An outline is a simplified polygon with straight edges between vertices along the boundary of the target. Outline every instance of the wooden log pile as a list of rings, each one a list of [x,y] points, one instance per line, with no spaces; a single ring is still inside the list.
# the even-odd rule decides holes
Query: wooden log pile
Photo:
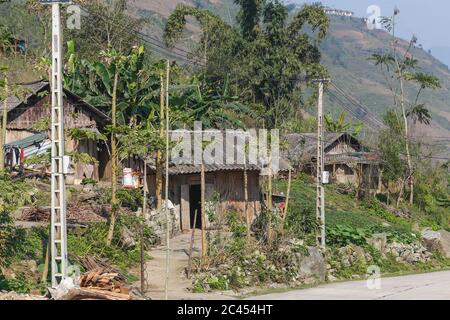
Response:
[[[105,269],[100,267],[93,270],[87,272],[81,276],[80,281],[80,288],[87,288],[97,290],[108,291],[121,294],[128,295],[130,289],[124,286],[119,273],[112,273]]]
[[[56,300],[132,300],[131,296],[128,294],[116,293],[103,290],[99,290],[94,288],[76,288],[69,290],[66,294]]]
[[[97,205],[78,202],[70,202],[67,206],[67,223],[78,223],[101,222],[107,220],[103,217],[101,215],[105,208],[101,205]],[[50,222],[50,207],[32,207],[23,209],[21,216],[19,218],[20,221],[45,222]]]

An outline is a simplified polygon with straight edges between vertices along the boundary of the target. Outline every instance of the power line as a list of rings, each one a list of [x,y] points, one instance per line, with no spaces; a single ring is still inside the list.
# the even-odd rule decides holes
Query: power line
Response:
[[[380,121],[377,116],[376,116],[369,111],[367,107],[366,107],[360,102],[347,93],[342,89],[334,83],[330,83],[336,91],[343,96],[354,105],[363,110],[365,114],[364,117],[368,117],[375,123],[383,128],[386,127],[385,124]]]
[[[376,125],[366,121],[368,119],[364,119],[359,115],[352,109],[348,107],[346,103],[335,94],[328,89],[327,88],[327,92],[330,98],[331,98],[336,102],[338,103],[340,107],[344,109],[345,111],[349,112],[352,117],[358,120],[363,121],[365,125],[369,126],[375,132],[379,130],[379,127]]]
[[[150,46],[156,51],[161,54],[165,55],[169,55],[174,58],[183,60],[192,64],[200,66],[205,67],[205,65],[195,60],[191,59],[187,56],[173,51],[165,46],[163,42],[157,39],[143,33],[138,30],[132,29],[134,30],[128,30],[128,26],[120,25],[122,24],[117,24],[118,26],[123,28],[123,32],[129,34],[136,35],[138,39],[144,42]],[[82,10],[91,15],[102,19],[105,18],[100,15],[95,13],[78,3]],[[187,54],[191,54],[191,53],[183,49],[176,47],[173,48],[177,50],[183,52]]]
[[[416,154],[412,154],[413,157],[417,157],[427,159],[446,160],[450,160],[450,158],[444,157],[433,156],[421,155],[417,153]],[[325,138],[321,139],[319,139],[316,137],[306,135],[303,133],[297,133],[303,138],[312,140],[317,141],[321,140],[321,141],[325,142],[329,141]],[[369,147],[370,150],[380,152],[381,150],[377,148],[371,147]],[[350,146],[354,147],[359,145],[349,143]],[[399,154],[404,155],[406,155],[406,153],[400,152],[399,153]]]

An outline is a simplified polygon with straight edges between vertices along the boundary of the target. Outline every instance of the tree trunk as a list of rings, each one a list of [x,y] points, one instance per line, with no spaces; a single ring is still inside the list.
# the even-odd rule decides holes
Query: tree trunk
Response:
[[[403,87],[402,89],[402,103],[401,101],[402,109],[402,113],[404,121],[405,131],[405,137],[404,135],[405,142],[407,161],[409,179],[410,189],[410,197],[409,201],[411,206],[413,204],[414,196],[414,187],[413,172],[411,156],[410,151],[409,140],[409,133],[408,122],[404,105],[403,96]],[[406,180],[404,183],[406,184]]]
[[[8,81],[6,77],[5,78],[5,97],[3,109],[2,122],[2,126],[0,136],[0,170],[4,170],[5,166],[5,160],[4,147],[6,142],[7,114],[8,110],[7,109],[8,87]]]
[[[162,153],[159,147],[157,151],[156,166],[156,181],[155,185],[156,191],[156,210],[160,210],[162,206],[163,180],[163,168]],[[164,98],[164,78],[162,74],[160,76],[160,138],[163,139],[164,137]]]
[[[403,75],[400,71],[400,90],[401,95],[400,98],[400,102],[402,114],[404,125],[404,140],[406,151],[407,163],[409,180],[410,188],[410,195],[409,202],[411,206],[413,204],[414,196],[414,189],[413,170],[409,142],[409,132],[408,121],[405,106],[404,88],[403,83]],[[406,184],[407,182],[406,180],[402,183]]]
[[[112,96],[112,122],[111,145],[111,168],[112,172],[111,179],[111,188],[112,192],[111,199],[111,213],[109,229],[107,237],[107,245],[111,245],[116,221],[118,208],[117,193],[117,145],[115,133],[116,125],[116,114],[117,96],[118,74],[118,68],[116,65],[115,69],[113,89]]]
[[[406,181],[404,180],[402,180],[401,183],[401,189],[400,189],[396,204],[396,207],[399,207],[401,200],[402,200],[405,188]]]

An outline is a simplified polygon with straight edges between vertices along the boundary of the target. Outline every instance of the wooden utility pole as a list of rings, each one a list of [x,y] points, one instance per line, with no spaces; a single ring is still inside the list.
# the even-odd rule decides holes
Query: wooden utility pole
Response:
[[[5,77],[5,96],[3,108],[2,119],[1,137],[0,140],[0,170],[4,170],[5,166],[5,159],[4,148],[6,143],[7,121],[7,115],[8,109],[7,111],[8,103],[7,104],[9,92],[8,89],[8,80],[6,76]]]
[[[165,293],[165,299],[168,300],[169,271],[170,257],[170,214],[168,206],[169,200],[169,162],[170,158],[169,153],[169,132],[170,128],[169,115],[169,99],[170,67],[170,62],[171,61],[167,60],[166,69],[166,85],[165,89],[166,97],[166,116],[165,118],[166,122],[165,129],[166,138],[165,171],[165,204],[166,226],[166,243],[167,247],[166,254],[166,270]]]
[[[323,89],[324,83],[330,80],[320,79],[315,81],[319,86],[318,108],[317,117],[318,128],[317,135],[317,153],[316,184],[316,218],[318,222],[319,228],[319,233],[317,237],[317,242],[319,246],[324,250],[326,245],[325,232],[325,195],[323,183],[324,165],[324,121],[323,98]]]

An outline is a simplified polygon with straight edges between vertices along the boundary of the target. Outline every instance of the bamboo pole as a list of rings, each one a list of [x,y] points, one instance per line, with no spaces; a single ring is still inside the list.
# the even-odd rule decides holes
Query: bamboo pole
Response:
[[[160,210],[162,206],[162,194],[163,168],[162,153],[159,147],[157,151],[156,166],[156,182],[155,186],[156,190],[156,210]],[[165,100],[164,77],[162,73],[160,76],[160,139],[164,139],[164,126]]]
[[[141,262],[140,271],[140,275],[141,293],[144,294],[145,292],[145,254],[144,249],[145,251],[144,238],[144,231],[145,215],[147,204],[147,161],[145,157],[144,162],[143,185],[143,194],[142,215],[142,219],[140,227],[140,264]]]
[[[207,255],[207,251],[206,230],[206,219],[205,198],[205,170],[203,158],[203,154],[202,153],[201,172],[201,217],[202,217],[201,221],[202,243],[202,262],[204,263]]]
[[[111,156],[112,160],[111,167],[112,171],[111,182],[112,195],[111,200],[111,207],[110,225],[107,237],[107,245],[111,245],[112,242],[117,215],[118,206],[117,195],[117,168],[118,164],[117,157],[117,145],[115,133],[116,125],[116,114],[117,98],[118,76],[119,70],[116,64],[115,69],[113,88],[112,99],[112,122],[111,145]]]
[[[292,169],[293,168],[289,167],[288,182],[287,189],[285,206],[284,208],[282,220],[282,230],[284,231],[285,226],[285,222],[288,210],[291,187],[292,173]]]
[[[41,278],[41,282],[44,283],[48,282],[47,281],[49,268],[49,259],[50,251],[49,253],[50,246],[50,242],[49,240],[46,246],[46,251],[44,265],[43,273]]]
[[[197,220],[197,215],[198,211],[196,210],[195,209],[194,218],[194,226],[192,229],[191,239],[190,244],[189,254],[187,272],[187,278],[189,279],[190,277],[192,265],[192,260],[193,248],[195,237],[195,228]]]
[[[169,99],[170,67],[170,62],[171,61],[167,60],[166,69],[166,86],[165,90],[166,96],[166,124],[165,128],[166,138],[165,170],[165,204],[166,226],[166,243],[167,247],[166,254],[166,270],[165,293],[165,300],[168,300],[169,273],[170,261],[170,215],[168,207],[169,197],[169,131],[170,127],[169,118]]]
[[[270,153],[269,158],[269,166],[268,187],[268,213],[268,240],[269,246],[272,242],[272,230],[272,212],[273,214],[272,193],[272,156]]]
[[[5,96],[3,109],[2,122],[1,134],[0,143],[0,170],[4,170],[5,166],[5,160],[4,147],[6,142],[7,122],[7,115],[8,109],[7,111],[8,91],[8,80],[6,76],[5,79]]]
[[[244,165],[244,211],[246,216],[247,228],[247,244],[251,243],[250,242],[251,235],[250,231],[251,225],[251,219],[248,212],[248,174],[246,164],[245,162]]]

